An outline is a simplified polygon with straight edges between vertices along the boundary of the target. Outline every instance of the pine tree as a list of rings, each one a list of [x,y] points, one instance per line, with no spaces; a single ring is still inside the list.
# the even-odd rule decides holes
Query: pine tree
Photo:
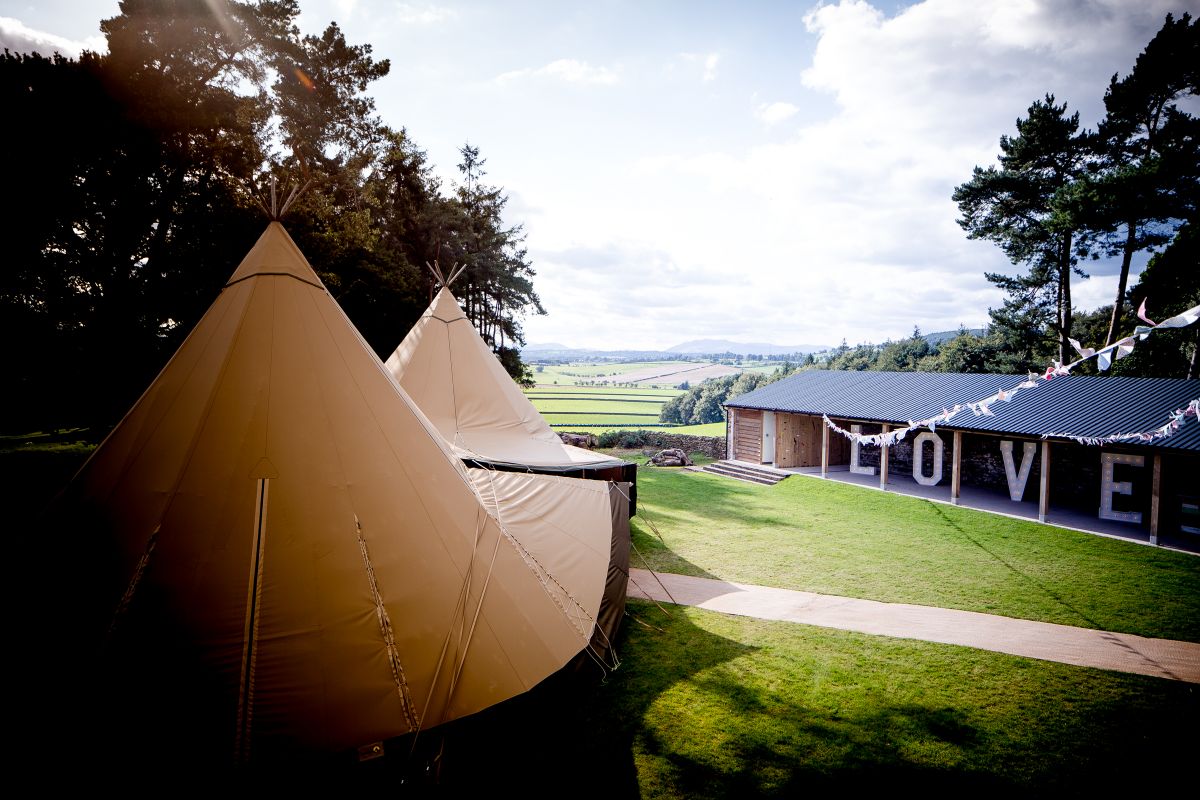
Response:
[[[1016,120],[1017,136],[1001,136],[999,166],[975,167],[972,179],[956,188],[952,195],[962,215],[958,222],[970,237],[995,241],[1015,265],[1025,266],[1029,272],[1017,278],[998,274],[987,274],[987,279],[1004,289],[1010,297],[999,314],[993,311],[993,323],[1016,337],[1027,340],[1037,337],[1046,326],[1056,333],[1059,361],[1067,360],[1072,324],[1071,273],[1078,272],[1075,237],[1079,223],[1071,192],[1086,166],[1087,140],[1079,131],[1079,114],[1066,115],[1067,104],[1057,105],[1052,94],[1030,105],[1027,118]]]

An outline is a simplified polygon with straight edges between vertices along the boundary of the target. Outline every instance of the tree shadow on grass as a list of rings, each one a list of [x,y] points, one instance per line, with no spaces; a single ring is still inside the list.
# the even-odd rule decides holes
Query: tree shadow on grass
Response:
[[[718,669],[704,673],[700,687],[704,696],[726,699],[729,720],[715,723],[713,736],[679,737],[678,728],[650,719],[639,734],[643,785],[653,784],[660,795],[693,798],[802,797],[826,792],[838,796],[944,796],[962,793],[972,797],[1054,797],[1143,792],[1149,786],[1165,788],[1188,779],[1191,715],[1164,707],[1149,712],[1118,708],[1073,709],[1068,712],[1083,729],[1077,731],[1070,721],[1056,720],[1032,731],[1005,731],[1002,723],[941,702],[876,702],[860,704],[858,710],[815,707],[749,686],[733,671]],[[1154,731],[1153,741],[1139,741],[1140,733]]]
[[[422,733],[410,757],[412,739],[407,737],[388,744],[389,757],[363,765],[358,775],[407,789],[410,795],[446,797],[496,796],[530,798],[571,796],[576,797],[639,798],[640,792],[632,742],[647,709],[666,689],[705,670],[757,649],[702,630],[688,620],[681,610],[667,607],[668,618],[651,604],[634,602],[624,622],[617,647],[624,663],[614,672],[602,677],[594,665],[560,671],[526,693],[477,714]]]
[[[996,796],[1014,792],[1020,785],[1000,775],[924,763],[904,751],[934,748],[958,753],[980,746],[981,733],[971,726],[962,712],[952,708],[899,705],[879,707],[863,715],[841,715],[801,707],[752,709],[744,706],[738,712],[750,725],[758,715],[771,716],[772,736],[734,735],[721,753],[681,752],[674,742],[647,734],[643,746],[661,763],[657,771],[664,774],[676,796],[695,798],[758,797],[796,797],[825,790],[840,796],[860,796],[868,792],[886,792],[890,797],[905,790],[932,792],[968,791],[973,795]]]

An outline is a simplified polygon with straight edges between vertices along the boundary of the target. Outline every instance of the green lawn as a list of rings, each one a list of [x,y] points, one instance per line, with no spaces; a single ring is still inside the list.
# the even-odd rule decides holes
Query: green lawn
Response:
[[[1200,557],[1135,544],[870,489],[797,476],[770,488],[677,469],[639,469],[639,518],[634,522],[635,544],[655,570],[870,599],[954,608],[1079,626],[1200,642]],[[647,520],[654,521],[666,545],[648,530]]]
[[[836,796],[856,796],[859,791],[880,791],[882,796],[942,796],[950,791],[1015,796],[1075,796],[1088,791],[1107,797],[1121,789],[1164,787],[1173,779],[1187,781],[1200,696],[1195,685],[1049,663],[978,650],[735,617],[694,609],[670,608],[670,618],[646,603],[631,603],[631,614],[654,628],[629,623],[622,648],[623,664],[593,698],[601,735],[629,748],[640,798],[800,797],[823,789]]]
[[[618,647],[622,666],[598,685],[591,672],[547,681],[529,693],[459,723],[426,741],[429,752],[442,747],[443,787],[456,797],[495,792],[535,797],[575,796],[651,800],[827,796],[1012,797],[1143,796],[1190,784],[1200,686],[1072,666],[966,648],[723,615],[714,612],[631,601]],[[536,776],[515,767],[528,759]]]

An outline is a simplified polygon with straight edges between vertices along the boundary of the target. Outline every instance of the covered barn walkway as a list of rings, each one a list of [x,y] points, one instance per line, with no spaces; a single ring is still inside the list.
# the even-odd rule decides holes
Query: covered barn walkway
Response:
[[[1049,506],[1044,524],[1150,545],[1149,531],[1141,525],[1098,518],[1095,514],[1073,509]],[[1035,501],[1014,502],[1005,492],[963,484],[960,489],[959,506],[1039,522],[1039,504]],[[830,466],[826,478],[821,478],[821,467],[775,468],[767,465],[731,460],[735,465],[740,463],[758,470],[842,482],[880,491],[880,476],[852,473],[846,465]],[[918,483],[905,473],[890,472],[886,491],[951,504],[951,488],[947,485],[926,486]],[[1200,534],[1181,533],[1173,535],[1163,533],[1158,538],[1157,546],[1200,555]]]

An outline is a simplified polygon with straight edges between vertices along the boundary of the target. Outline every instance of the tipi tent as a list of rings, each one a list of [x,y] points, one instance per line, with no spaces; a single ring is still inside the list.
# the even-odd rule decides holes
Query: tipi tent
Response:
[[[559,493],[559,503],[566,501],[565,488],[583,478],[599,487],[573,489],[576,499],[588,492],[607,491],[611,500],[609,577],[599,613],[600,621],[588,652],[602,662],[613,663],[612,645],[622,620],[628,581],[630,542],[629,516],[636,511],[636,465],[563,443],[503,368],[456,301],[440,271],[435,267],[435,275],[443,285],[431,304],[384,365],[433,424],[449,446],[470,467],[477,480],[489,474],[504,488],[492,502],[487,491],[480,492],[492,513],[500,519],[521,519],[530,512],[529,497]],[[596,511],[585,506],[563,505],[556,509],[544,502],[533,504],[540,519],[547,520],[557,511],[556,523],[565,531],[574,526],[585,526]],[[558,482],[538,478],[558,476]],[[512,476],[500,479],[501,471]]]
[[[636,488],[636,465],[563,443],[516,385],[472,325],[448,287],[444,287],[388,360],[386,367],[459,456],[475,465],[630,482]]]
[[[576,597],[588,609],[598,602],[599,609],[591,642],[583,655],[610,669],[617,665],[613,646],[625,609],[631,544],[628,505],[629,484],[537,474],[473,468],[467,470],[486,508],[550,575],[603,594]],[[592,570],[597,559],[609,564],[603,588],[592,584]]]
[[[87,660],[86,695],[107,698],[103,719],[127,723],[110,738],[121,753],[186,752],[191,759],[271,761],[303,753],[348,751],[459,718],[528,690],[581,652],[591,637],[610,560],[606,531],[591,531],[592,544],[572,549],[568,564],[535,554],[543,544],[527,548],[484,507],[467,470],[366,345],[280,224],[272,222],[164,370],[81,470],[58,503],[58,529],[75,538],[88,566],[73,627],[89,628],[83,616],[93,611],[97,636],[78,645]]]

